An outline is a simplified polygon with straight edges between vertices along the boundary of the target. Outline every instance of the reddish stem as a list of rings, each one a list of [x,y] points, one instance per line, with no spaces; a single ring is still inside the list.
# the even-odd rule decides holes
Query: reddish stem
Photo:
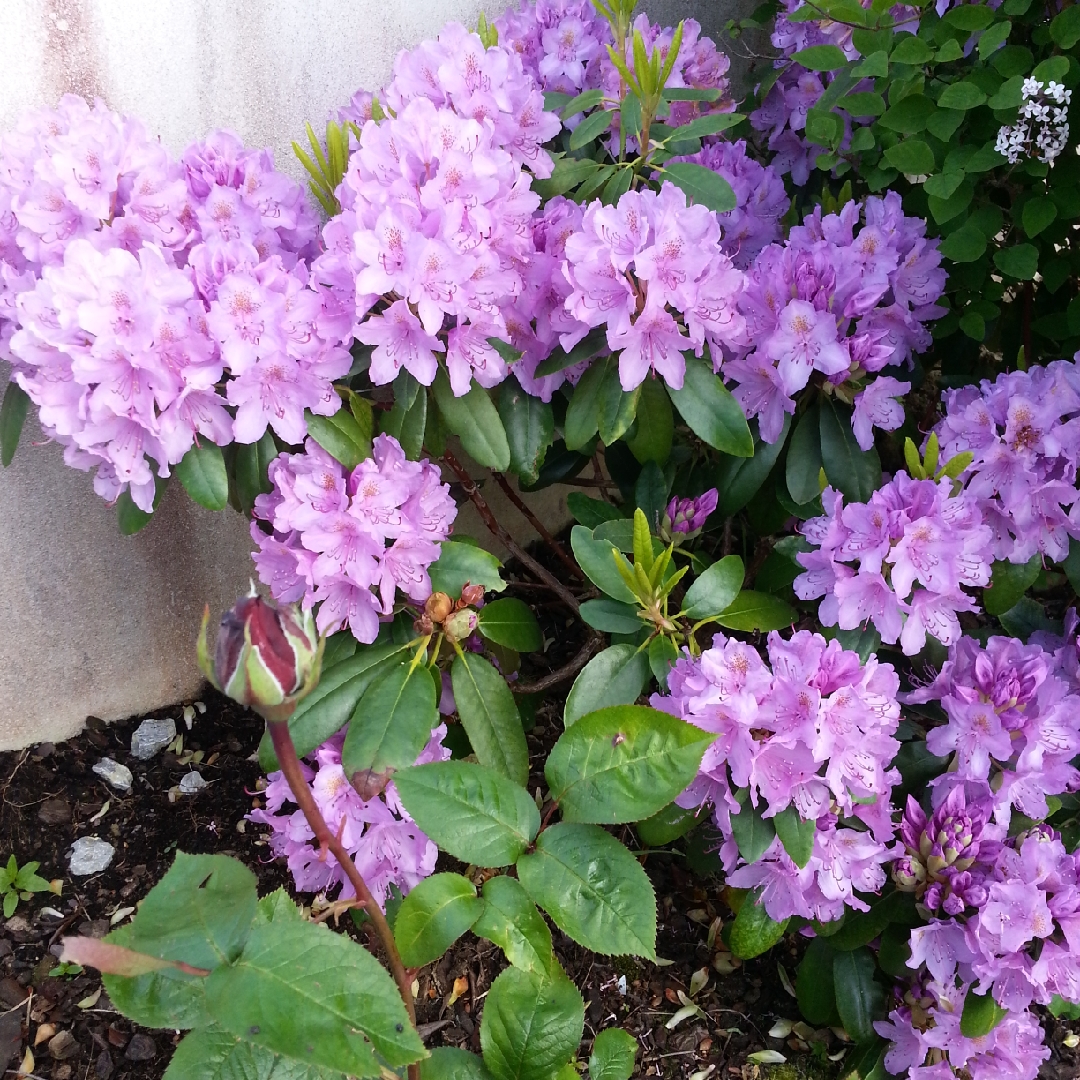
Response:
[[[392,974],[398,987],[411,1023],[416,1028],[416,1018],[409,980],[396,945],[393,933],[380,906],[375,900],[353,860],[337,836],[332,833],[321,813],[305,778],[286,722],[269,722],[268,726],[279,765],[297,804],[302,811],[322,850],[330,852],[346,874],[360,903],[368,913],[387,953]],[[408,1080],[420,1080],[419,1063],[408,1066]]]

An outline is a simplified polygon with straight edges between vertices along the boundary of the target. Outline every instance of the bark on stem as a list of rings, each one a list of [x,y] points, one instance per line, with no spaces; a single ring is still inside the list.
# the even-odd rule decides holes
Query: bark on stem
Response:
[[[268,724],[277,760],[297,804],[303,812],[321,848],[330,852],[344,871],[353,887],[357,898],[369,915],[387,953],[392,974],[398,987],[411,1023],[416,1028],[416,1018],[410,984],[391,929],[380,906],[375,900],[353,860],[336,835],[332,833],[321,813],[306,781],[286,722],[277,721]],[[420,1080],[419,1063],[408,1066],[408,1080]]]
[[[522,513],[564,566],[578,579],[582,581],[582,573],[575,563],[566,553],[562,546],[520,497],[503,474],[493,473],[493,477],[498,485],[517,509]]]

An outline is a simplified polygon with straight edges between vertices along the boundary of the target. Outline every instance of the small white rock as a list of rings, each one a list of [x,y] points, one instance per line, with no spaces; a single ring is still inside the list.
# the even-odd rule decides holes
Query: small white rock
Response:
[[[101,872],[109,866],[115,854],[115,849],[113,845],[96,837],[82,837],[75,841],[70,850],[69,867],[70,873],[75,876],[85,876]]]
[[[170,744],[177,734],[175,721],[171,718],[148,718],[141,723],[132,736],[131,745],[132,756],[139,760],[147,760]]]
[[[119,791],[126,792],[131,790],[133,783],[133,775],[128,767],[111,759],[106,757],[93,766],[93,772],[104,779],[108,784]]]
[[[193,794],[202,789],[208,786],[201,774],[195,771],[191,771],[183,776],[180,781],[179,786],[180,791],[184,794]]]

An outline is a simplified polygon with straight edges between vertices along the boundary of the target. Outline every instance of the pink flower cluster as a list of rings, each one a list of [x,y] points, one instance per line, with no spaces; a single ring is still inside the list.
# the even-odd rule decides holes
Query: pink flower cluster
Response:
[[[747,156],[745,139],[734,142],[717,141],[707,144],[696,154],[671,159],[699,164],[715,172],[726,180],[734,192],[737,202],[736,208],[718,215],[722,233],[721,247],[738,269],[747,270],[765,247],[782,239],[781,220],[787,212],[790,204],[781,176],[770,166],[764,166]]]
[[[966,491],[977,500],[984,518],[994,532],[994,558],[1022,564],[1039,552],[1060,563],[1069,555],[1069,537],[1080,539],[1080,505],[1076,483],[1080,446],[1080,370],[1075,361],[1057,361],[1045,366],[1000,374],[995,381],[948,391],[944,395],[946,416],[935,429],[945,458],[969,450],[975,458],[963,475]]]
[[[948,646],[959,639],[961,630],[956,612],[979,610],[964,588],[989,585],[992,559],[992,532],[982,519],[976,499],[967,493],[951,494],[951,480],[913,480],[903,471],[871,495],[870,502],[844,505],[843,496],[828,486],[821,496],[826,514],[806,522],[801,530],[815,549],[796,555],[805,572],[794,580],[795,594],[805,601],[824,596],[817,615],[823,624],[850,631],[871,621],[887,644],[899,641],[908,656],[922,651],[928,633]]]
[[[786,244],[765,247],[748,272],[738,303],[752,347],[724,363],[723,375],[738,384],[733,392],[748,417],[758,416],[763,440],[773,443],[781,433],[785,413],[794,413],[796,396],[816,374],[838,386],[852,377],[909,361],[913,353],[925,350],[932,341],[924,323],[945,313],[936,303],[947,281],[936,241],[925,238],[926,221],[904,215],[899,195],[890,191],[884,198],[868,197],[863,205],[849,201],[838,214],[822,216],[820,207],[799,226],[792,228]],[[857,403],[854,427],[864,450],[872,444],[871,426],[897,429],[903,421],[903,408],[891,399],[908,391],[911,385],[886,377],[871,384]]]
[[[701,205],[687,205],[685,193],[666,182],[658,194],[648,190],[626,192],[614,207],[592,202],[584,212],[581,230],[567,239],[564,272],[572,288],[565,307],[580,325],[559,338],[566,351],[586,335],[588,327],[606,326],[608,347],[620,352],[619,369],[623,390],[633,390],[653,371],[675,389],[682,388],[685,370],[684,349],[702,353],[706,340],[718,356],[723,347],[735,348],[744,343],[744,321],[736,307],[744,277],[722,251],[717,216]]]
[[[218,444],[257,441],[270,424],[285,442],[303,441],[305,408],[328,415],[341,406],[330,382],[348,371],[351,359],[338,338],[317,333],[322,302],[308,285],[305,258],[312,253],[317,224],[297,185],[274,170],[269,152],[246,150],[234,135],[216,132],[175,161],[136,122],[68,95],[56,110],[34,113],[0,141],[0,339],[8,340],[15,364],[14,377],[39,408],[44,429],[64,446],[67,463],[83,469],[98,468],[94,488],[110,501],[126,490],[141,509],[152,510],[157,476],[165,478],[200,436]]]
[[[378,634],[380,617],[391,614],[399,587],[414,603],[422,603],[432,592],[427,567],[439,557],[440,542],[448,537],[457,509],[434,464],[407,460],[395,438],[382,434],[375,439],[373,456],[361,462],[350,474],[310,438],[302,454],[280,455],[271,462],[268,473],[275,490],[257,499],[250,533],[260,550],[253,555],[260,578],[278,602],[301,602],[306,611],[319,604],[316,624],[320,634],[329,635],[347,625],[359,642],[372,643]],[[272,531],[265,532],[260,522],[266,522]]]
[[[892,666],[871,659],[863,666],[857,654],[806,630],[786,640],[774,631],[767,639],[768,666],[750,645],[718,634],[700,657],[681,656],[669,674],[669,694],[652,696],[651,704],[719,736],[706,751],[698,778],[676,802],[685,807],[713,805],[716,824],[725,838],[721,853],[729,884],[739,888],[761,887],[766,911],[777,921],[796,915],[827,922],[841,917],[845,906],[866,910],[856,892],[875,892],[884,885],[894,831],[890,791],[900,775],[889,766],[901,744],[893,737],[899,724],[898,678]],[[732,828],[732,818],[748,811],[751,805],[767,820],[792,806],[804,821],[816,821],[813,853],[803,869],[791,859],[778,837],[757,861],[747,866],[740,857]],[[870,830],[846,826],[843,819],[856,819]]]
[[[399,799],[391,781],[381,795],[365,801],[351,785],[341,765],[341,751],[345,736],[341,731],[313,752],[311,765],[301,761],[301,768],[323,817],[340,838],[375,897],[384,909],[391,884],[405,893],[434,872],[439,848],[417,827]],[[327,892],[340,886],[339,900],[351,898],[355,893],[342,868],[330,857],[322,859],[313,833],[301,809],[287,810],[285,803],[292,804],[292,793],[282,773],[270,773],[265,793],[265,808],[253,810],[246,820],[269,826],[268,842],[275,857],[285,858],[299,892]],[[441,744],[447,727],[439,725],[415,764],[447,760],[451,752]]]
[[[490,388],[505,379],[507,366],[488,338],[508,339],[504,312],[512,310],[524,287],[519,268],[531,255],[530,221],[541,200],[530,189],[530,177],[500,140],[492,120],[468,118],[423,96],[406,101],[394,118],[365,123],[360,147],[352,154],[347,175],[337,193],[344,209],[323,229],[327,251],[316,262],[312,273],[333,297],[326,320],[333,333],[355,336],[373,348],[369,375],[375,385],[390,383],[403,368],[425,386],[433,383],[442,354],[455,395],[465,395],[473,379]],[[553,133],[543,124],[541,134]]]
[[[1054,655],[1035,644],[1026,645],[1014,638],[991,637],[984,647],[967,636],[954,643],[942,670],[932,683],[905,696],[904,700],[913,704],[939,700],[948,723],[929,729],[926,747],[938,757],[953,756],[954,764],[941,782],[975,782],[990,786],[995,817],[1000,824],[1008,827],[1012,807],[1034,820],[1043,820],[1049,812],[1045,796],[1080,789],[1080,771],[1070,763],[1080,752],[1080,695]]]

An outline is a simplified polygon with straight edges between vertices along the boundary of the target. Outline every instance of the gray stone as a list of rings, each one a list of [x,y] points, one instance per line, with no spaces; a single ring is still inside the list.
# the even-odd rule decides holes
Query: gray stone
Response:
[[[190,771],[181,778],[179,785],[179,790],[184,794],[193,794],[208,786],[207,781],[203,778],[201,774],[195,771]]]
[[[177,732],[175,721],[171,718],[148,718],[142,721],[131,737],[131,755],[139,760],[148,760],[171,743],[176,737]]]
[[[86,876],[101,872],[109,866],[115,854],[115,849],[113,845],[96,837],[82,837],[75,841],[70,850],[69,871],[73,876]]]
[[[133,783],[133,774],[128,767],[107,757],[102,759],[93,766],[93,772],[102,778],[112,787],[122,792],[130,791]]]

